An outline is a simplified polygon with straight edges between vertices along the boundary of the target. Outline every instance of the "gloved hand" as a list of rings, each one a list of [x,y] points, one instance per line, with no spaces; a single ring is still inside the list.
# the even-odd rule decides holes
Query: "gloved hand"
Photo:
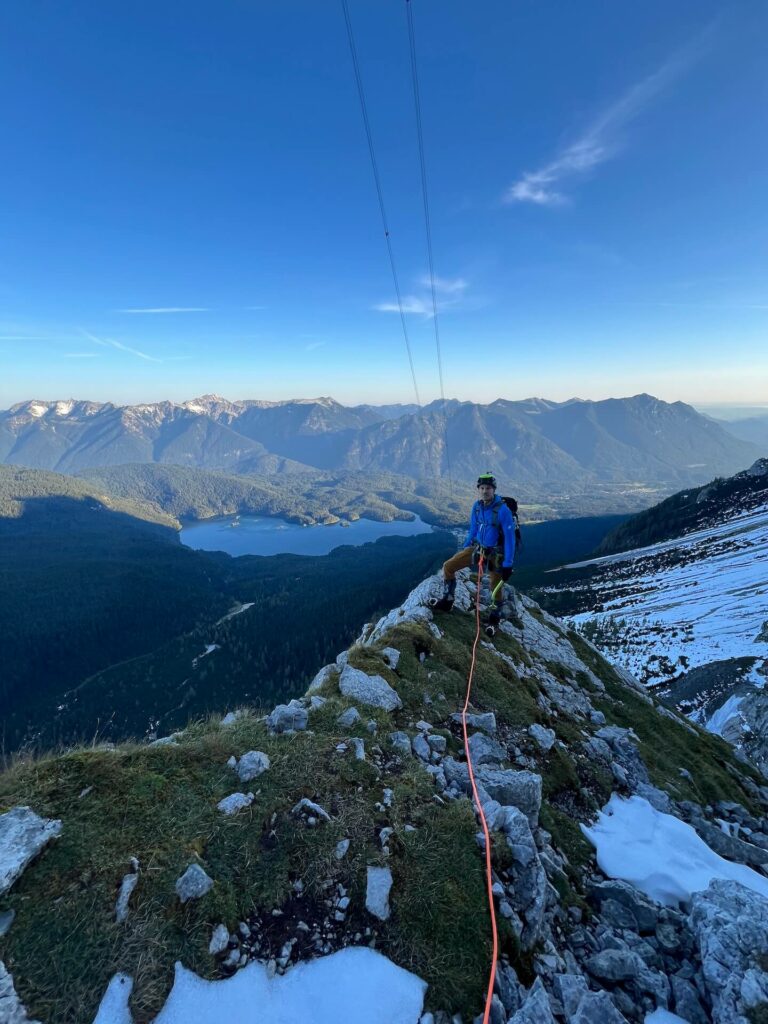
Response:
[[[501,567],[500,573],[502,580],[506,583],[510,578],[513,572],[513,568],[510,566],[506,567]]]

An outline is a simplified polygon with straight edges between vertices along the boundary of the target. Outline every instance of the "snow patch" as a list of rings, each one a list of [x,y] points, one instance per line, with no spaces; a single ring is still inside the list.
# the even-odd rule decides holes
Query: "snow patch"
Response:
[[[255,602],[247,602],[249,603],[244,603],[238,606],[229,612],[216,622],[216,626],[246,611],[253,606]]]
[[[724,730],[728,723],[734,719],[740,718],[739,708],[743,700],[743,696],[739,696],[731,695],[722,706],[715,711],[705,724],[705,728],[710,732],[721,737],[724,735]]]
[[[768,878],[745,866],[724,859],[715,853],[698,835],[692,827],[674,816],[657,811],[646,799],[635,795],[627,799],[614,793],[591,827],[581,825],[582,832],[596,849],[598,865],[607,876],[629,882],[656,901],[674,907],[689,902],[693,893],[705,890],[713,879],[731,879],[768,898]]]
[[[222,981],[205,981],[177,962],[173,988],[154,1024],[256,1024],[293,1024],[298,1021],[327,1024],[414,1024],[420,1017],[427,985],[415,975],[397,966],[382,955],[368,948],[350,947],[327,957],[299,964],[284,975],[269,977],[266,964],[254,960],[230,978]],[[133,1024],[128,1005],[131,980],[117,974],[111,981],[93,1024]]]

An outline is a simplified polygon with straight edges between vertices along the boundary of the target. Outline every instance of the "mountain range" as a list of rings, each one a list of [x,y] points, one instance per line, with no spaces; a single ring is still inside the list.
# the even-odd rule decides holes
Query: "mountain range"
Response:
[[[416,411],[411,407],[344,406],[330,398],[272,402],[248,400],[234,402],[211,395],[178,404],[171,402],[125,406],[83,401],[23,402],[0,414],[0,461],[66,473],[125,463],[167,463],[239,474],[287,474],[312,470],[393,472],[421,479],[474,480],[479,469],[493,471],[519,495],[529,498],[566,492],[587,492],[596,487],[674,489],[738,471],[764,453],[756,444],[736,438],[722,426],[682,402],[667,403],[647,395],[600,401],[499,400],[487,405],[452,400],[435,402]]]

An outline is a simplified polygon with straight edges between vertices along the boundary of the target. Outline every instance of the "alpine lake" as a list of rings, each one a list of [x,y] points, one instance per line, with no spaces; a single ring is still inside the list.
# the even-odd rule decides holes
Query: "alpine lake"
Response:
[[[273,517],[242,515],[184,524],[179,538],[184,545],[197,550],[220,551],[232,556],[251,555],[265,556],[286,553],[315,556],[327,554],[334,549],[343,545],[357,546],[388,536],[409,536],[431,532],[432,527],[417,516],[411,520],[397,520],[382,522],[363,518],[349,522],[345,521],[327,525],[303,526]]]

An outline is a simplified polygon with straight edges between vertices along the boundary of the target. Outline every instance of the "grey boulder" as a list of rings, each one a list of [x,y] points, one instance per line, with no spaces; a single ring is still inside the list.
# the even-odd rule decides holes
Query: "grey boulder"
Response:
[[[712,1018],[715,1024],[741,1024],[750,1009],[768,1001],[768,975],[760,958],[768,949],[768,899],[735,881],[714,880],[704,892],[694,893],[691,904],[690,924],[699,948],[705,988],[712,1004]]]
[[[543,752],[547,752],[551,749],[555,742],[557,736],[553,730],[536,723],[531,725],[528,730],[529,734],[535,741]]]
[[[297,700],[293,700],[288,704],[282,704],[275,707],[266,720],[267,725],[271,732],[280,733],[299,731],[306,729],[308,722],[308,710]]]
[[[608,992],[604,990],[597,992],[588,991],[583,995],[573,1016],[567,1018],[570,1024],[627,1024],[626,1018],[617,1008]]]
[[[241,782],[248,782],[258,777],[270,768],[270,760],[267,754],[263,752],[253,750],[246,753],[242,756],[237,764],[236,770]]]
[[[507,757],[507,750],[499,743],[483,733],[479,732],[468,737],[468,747],[473,766],[477,766],[485,764],[498,764]]]
[[[38,815],[28,806],[18,806],[0,815],[0,894],[7,892],[28,865],[52,839],[58,837],[61,832],[62,824],[60,820],[43,818]]]
[[[584,964],[587,971],[594,977],[601,981],[615,983],[626,981],[637,978],[640,973],[646,970],[645,961],[636,953],[627,949],[606,949],[587,958]]]
[[[214,882],[198,864],[191,864],[184,873],[176,880],[175,889],[181,903],[185,903],[189,900],[200,898],[207,894],[213,886]]]
[[[381,708],[386,711],[392,711],[402,707],[402,703],[396,691],[379,675],[370,676],[364,672],[349,665],[345,665],[340,676],[339,685],[340,692],[345,696],[369,706]]]
[[[389,868],[370,866],[367,869],[366,910],[380,920],[385,921],[390,917],[389,895],[393,882],[392,874]]]
[[[388,740],[390,745],[394,751],[402,756],[410,756],[412,752],[410,736],[402,731],[397,731],[389,734]]]
[[[343,728],[350,728],[361,720],[361,716],[357,708],[353,706],[343,711],[337,718],[337,724]]]
[[[556,1024],[546,991],[540,978],[537,978],[520,1008],[510,1019],[508,1024]]]

